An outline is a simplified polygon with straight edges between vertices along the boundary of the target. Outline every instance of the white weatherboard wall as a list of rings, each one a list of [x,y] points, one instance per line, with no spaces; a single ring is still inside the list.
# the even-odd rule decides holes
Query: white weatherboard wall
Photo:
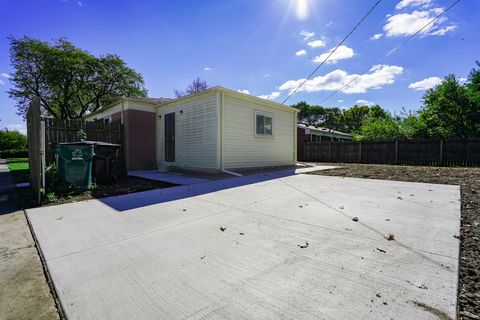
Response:
[[[217,109],[217,95],[214,91],[204,96],[195,96],[191,98],[182,99],[172,103],[158,107],[157,112],[157,163],[159,166],[172,165],[183,167],[205,169],[218,169],[217,154],[217,130],[218,126]],[[164,134],[165,114],[175,112],[175,162],[165,162]]]
[[[290,165],[296,163],[296,113],[271,106],[266,103],[259,102],[255,102],[251,99],[243,98],[237,95],[225,91],[223,99],[222,117],[223,119],[222,131],[223,135],[223,166],[227,169],[268,166]],[[256,112],[262,113],[273,117],[273,136],[257,136],[255,130],[255,116]]]

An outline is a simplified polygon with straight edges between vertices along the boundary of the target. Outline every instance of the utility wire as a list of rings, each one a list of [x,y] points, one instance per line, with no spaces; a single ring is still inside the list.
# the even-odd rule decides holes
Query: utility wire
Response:
[[[409,37],[391,50],[374,64],[375,65],[380,63],[400,49],[404,45],[410,40],[424,30],[430,25],[442,16],[453,7],[461,1],[458,0],[453,3],[447,8],[435,17]],[[355,77],[350,81],[339,89],[335,91],[319,102],[321,104],[349,86],[351,84],[359,79],[359,77]],[[363,75],[371,69],[371,67],[366,68],[359,76]]]
[[[379,4],[382,0],[378,0],[371,8],[355,26],[346,36],[328,55],[309,75],[295,90],[290,93],[282,103],[283,104],[288,100],[307,82],[318,70],[333,54],[350,36],[363,22]]]

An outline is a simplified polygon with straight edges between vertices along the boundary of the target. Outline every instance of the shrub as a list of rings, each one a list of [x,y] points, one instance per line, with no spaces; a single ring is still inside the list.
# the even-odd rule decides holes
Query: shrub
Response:
[[[28,156],[28,151],[26,148],[22,148],[20,149],[12,149],[4,150],[0,151],[0,158],[6,159],[7,158],[27,158]]]
[[[11,131],[7,129],[3,129],[5,130],[0,130],[0,150],[6,150],[25,149],[27,145],[27,137],[19,132],[17,131]]]

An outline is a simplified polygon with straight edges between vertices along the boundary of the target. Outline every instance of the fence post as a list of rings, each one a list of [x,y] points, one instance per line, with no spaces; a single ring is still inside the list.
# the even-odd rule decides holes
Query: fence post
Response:
[[[398,164],[398,140],[395,140],[395,163]]]
[[[327,161],[331,162],[331,149],[332,143],[330,139],[329,143],[328,152],[328,158],[329,160]]]
[[[40,103],[38,99],[31,102],[27,112],[27,122],[28,156],[31,186],[33,190],[34,201],[38,204],[40,204],[45,185],[44,175],[45,169],[45,127],[41,120],[41,116]]]
[[[362,141],[359,141],[359,149],[358,162],[361,163],[362,161]]]
[[[440,141],[439,159],[439,161],[442,166],[443,164],[443,145],[444,141],[442,138]]]

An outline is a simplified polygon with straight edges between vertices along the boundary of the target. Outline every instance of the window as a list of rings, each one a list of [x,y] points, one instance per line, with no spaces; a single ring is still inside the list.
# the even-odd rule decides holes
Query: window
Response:
[[[112,117],[111,116],[103,119],[104,123],[111,123],[112,121]]]
[[[271,116],[267,116],[262,114],[256,114],[256,134],[259,135],[272,136],[273,134],[273,119]]]

